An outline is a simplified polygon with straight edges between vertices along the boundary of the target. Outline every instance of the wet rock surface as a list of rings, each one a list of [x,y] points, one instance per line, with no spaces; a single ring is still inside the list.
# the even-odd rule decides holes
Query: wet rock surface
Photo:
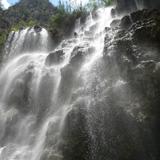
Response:
[[[115,28],[119,26],[120,22],[120,20],[118,19],[114,19],[116,20],[113,20],[111,24],[110,23],[111,28]]]
[[[148,151],[148,154],[153,154],[156,160],[159,155],[157,148],[159,148],[160,137],[159,136],[160,133],[159,128],[159,122],[160,110],[159,106],[160,102],[160,86],[159,88],[160,80],[159,68],[160,56],[160,45],[159,47],[160,39],[160,32],[159,25],[160,23],[159,18],[160,10],[149,10],[145,9],[140,11],[134,12],[127,16],[122,18],[121,22],[118,28],[114,28],[112,32],[116,32],[113,43],[109,43],[107,38],[105,43],[104,56],[105,62],[110,64],[111,68],[115,68],[115,63],[118,69],[116,69],[127,83],[131,91],[133,98],[134,103],[128,104],[132,106],[134,115],[138,121],[141,121],[142,132],[145,145]],[[151,134],[153,138],[152,142],[148,142],[154,144],[152,147],[146,144],[147,132]],[[136,108],[136,102],[140,107]]]
[[[73,50],[71,54],[71,58],[70,63],[73,65],[77,66],[77,67],[81,65],[85,58],[90,55],[95,51],[95,48],[92,46],[87,45],[89,44],[84,44],[82,45],[76,46]]]
[[[52,66],[52,65],[61,63],[63,61],[64,57],[65,54],[63,50],[57,50],[53,52],[48,55],[46,59],[45,64],[48,66]]]

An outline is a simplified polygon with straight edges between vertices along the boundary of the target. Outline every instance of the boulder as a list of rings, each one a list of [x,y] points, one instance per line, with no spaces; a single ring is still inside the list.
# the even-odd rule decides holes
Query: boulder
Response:
[[[112,21],[110,25],[112,27],[110,28],[115,28],[119,26],[121,21],[118,19],[116,19]]]
[[[64,52],[64,51],[60,49],[61,50],[57,50],[55,51],[50,53],[47,57],[45,63],[47,66],[50,66],[58,64],[62,62],[64,58],[65,53]]]
[[[132,24],[132,22],[130,16],[126,16],[122,18],[120,23],[121,27],[126,29],[130,27]]]
[[[76,46],[73,50],[71,56],[70,64],[76,67],[77,69],[77,67],[79,68],[82,63],[88,55],[92,54],[95,50],[96,49],[92,46],[90,46],[86,44],[87,45],[81,45],[83,46],[79,45],[81,46]]]
[[[90,27],[90,31],[94,32],[97,28],[98,27],[98,23],[96,23]]]
[[[113,8],[111,10],[111,16],[114,18],[116,15],[116,10],[117,9]]]

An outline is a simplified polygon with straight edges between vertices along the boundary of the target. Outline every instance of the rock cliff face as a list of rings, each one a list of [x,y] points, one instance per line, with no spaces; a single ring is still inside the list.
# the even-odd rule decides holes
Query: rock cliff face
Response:
[[[155,9],[151,10],[144,9],[140,11],[134,12],[129,15],[124,17],[119,21],[117,20],[113,23],[111,32],[115,33],[114,39],[110,39],[106,36],[104,53],[105,63],[108,63],[111,68],[115,68],[115,63],[119,69],[114,71],[119,72],[121,77],[127,82],[128,89],[126,91],[127,98],[129,98],[131,103],[127,105],[129,105],[133,110],[134,115],[138,121],[139,120],[142,127],[141,133],[143,137],[143,142],[145,146],[147,146],[148,154],[152,155],[153,153],[158,160],[159,154],[158,150],[160,139],[159,122],[160,110],[159,106],[160,102],[160,64],[160,37],[160,11]],[[152,145],[147,145],[148,141],[145,139],[147,131],[153,137]],[[128,96],[128,95],[132,94],[131,99]],[[154,147],[152,146],[154,143]]]

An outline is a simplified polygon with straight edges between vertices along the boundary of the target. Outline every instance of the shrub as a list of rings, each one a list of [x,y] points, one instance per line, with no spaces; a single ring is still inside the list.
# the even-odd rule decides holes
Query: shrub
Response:
[[[52,34],[53,39],[57,41],[55,42],[58,42],[64,37],[68,36],[70,34],[74,27],[75,22],[79,17],[80,19],[81,17],[82,23],[87,15],[87,11],[85,7],[80,6],[74,9],[68,4],[63,4],[60,0],[59,5],[57,11],[57,13],[55,15],[51,16],[49,23],[49,29]]]

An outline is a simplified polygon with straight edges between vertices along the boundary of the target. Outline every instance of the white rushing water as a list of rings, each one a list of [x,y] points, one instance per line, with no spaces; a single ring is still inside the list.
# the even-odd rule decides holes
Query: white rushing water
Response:
[[[75,86],[80,82],[84,84],[91,78],[89,72],[93,67],[93,66],[103,54],[105,31],[105,27],[109,27],[112,20],[110,13],[111,8],[102,8],[97,10],[95,14],[96,18],[94,18],[90,15],[85,24],[81,26],[79,23],[75,29],[78,35],[69,39],[63,41],[53,52],[63,50],[62,60],[58,63],[50,65],[46,65],[46,60],[50,54],[48,53],[49,39],[49,35],[45,29],[37,33],[33,28],[27,28],[17,32],[13,32],[9,35],[5,50],[6,62],[0,74],[0,160],[44,160],[43,156],[46,154],[51,155],[53,160],[59,160],[63,158],[60,147],[59,146],[61,142],[61,137],[65,123],[65,119],[68,113],[72,110],[72,105],[76,102],[72,101],[73,94],[77,94],[83,88]],[[74,49],[78,47],[81,52],[74,53]],[[49,142],[52,143],[50,148]],[[53,151],[49,151],[51,147]],[[87,53],[84,56],[83,53]],[[80,94],[77,102],[80,98]]]
[[[47,50],[49,43],[49,35],[45,29],[40,30],[42,31],[37,31],[33,28],[26,28],[15,32],[16,31],[12,31],[9,35],[8,39],[5,46],[5,52],[6,56],[17,56],[19,54],[26,52],[37,52],[35,51],[42,52],[47,52]]]

